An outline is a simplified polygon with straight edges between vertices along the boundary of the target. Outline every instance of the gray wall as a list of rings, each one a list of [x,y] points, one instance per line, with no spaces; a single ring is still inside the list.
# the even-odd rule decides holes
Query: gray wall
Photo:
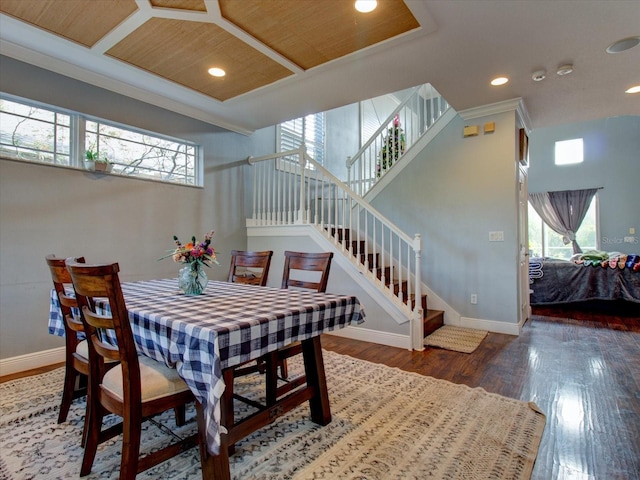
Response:
[[[326,112],[325,120],[326,122],[326,148],[325,167],[340,179],[347,180],[347,169],[346,164],[348,156],[352,156],[360,149],[360,138],[359,105],[356,103]]]
[[[598,193],[599,208],[600,250],[617,251],[624,253],[640,253],[640,220],[640,116],[624,116],[534,130],[529,137],[530,153],[529,192],[537,192],[604,187]],[[583,137],[584,147],[584,163],[557,167],[554,163],[555,141]],[[636,243],[624,243],[624,237],[635,236]],[[629,234],[629,228],[635,228],[636,235]]]
[[[51,278],[43,258],[51,252],[61,256],[84,255],[89,262],[119,262],[123,281],[176,276],[178,266],[169,259],[156,261],[173,247],[172,235],[177,234],[184,240],[193,235],[199,237],[214,228],[213,244],[218,253],[221,266],[208,271],[211,279],[223,279],[227,274],[230,250],[246,248],[245,183],[246,158],[275,151],[273,129],[266,129],[248,137],[234,133],[1,56],[0,91],[196,142],[204,149],[204,188],[186,187],[111,175],[101,175],[79,170],[0,159],[0,359],[63,346],[63,340],[47,334],[47,324]]]

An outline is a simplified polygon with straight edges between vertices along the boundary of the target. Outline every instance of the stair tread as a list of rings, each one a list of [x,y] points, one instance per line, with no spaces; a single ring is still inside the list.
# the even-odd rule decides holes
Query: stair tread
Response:
[[[424,314],[424,319],[425,321],[429,321],[436,318],[441,315],[444,314],[444,310],[438,310],[428,309]]]
[[[440,310],[427,310],[424,312],[423,327],[423,333],[425,337],[444,325],[444,311]]]

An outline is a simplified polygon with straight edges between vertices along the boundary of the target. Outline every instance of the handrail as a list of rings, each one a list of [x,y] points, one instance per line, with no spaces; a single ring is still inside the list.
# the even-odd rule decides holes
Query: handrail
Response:
[[[422,286],[419,262],[422,248],[421,236],[410,237],[402,231],[344,183],[309,156],[303,143],[299,149],[253,158],[249,157],[248,161],[255,169],[253,177],[253,204],[252,221],[254,225],[274,225],[309,224],[315,227],[351,260],[352,264],[377,285],[381,292],[406,314],[411,323],[410,333],[412,348],[422,349]],[[412,307],[412,294],[416,300]]]
[[[449,106],[445,99],[429,84],[414,87],[407,99],[400,103],[366,143],[351,157],[347,158],[347,185],[355,192],[364,197],[369,190],[385,175],[402,156],[409,149],[422,137],[447,110]]]
[[[357,160],[369,147],[377,138],[381,134],[386,131],[391,121],[406,105],[416,92],[418,90],[422,88],[422,86],[414,87],[411,94],[394,109],[388,117],[386,121],[380,124],[380,126],[356,153],[347,160],[347,167],[352,166]]]

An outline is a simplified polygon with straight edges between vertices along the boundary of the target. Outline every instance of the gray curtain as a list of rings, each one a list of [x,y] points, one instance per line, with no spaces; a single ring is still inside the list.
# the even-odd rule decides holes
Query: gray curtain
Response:
[[[532,193],[529,194],[529,199],[532,205],[538,214],[547,225],[556,232],[563,236],[563,242],[566,244],[572,243],[573,254],[582,252],[575,238],[575,235],[581,224],[587,211],[593,197],[598,189],[593,189]]]

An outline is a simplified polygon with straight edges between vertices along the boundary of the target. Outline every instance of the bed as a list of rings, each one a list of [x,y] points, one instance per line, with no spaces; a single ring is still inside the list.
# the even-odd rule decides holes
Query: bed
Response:
[[[607,254],[597,258],[579,257],[570,261],[550,258],[531,258],[529,267],[530,287],[531,292],[530,305],[547,305],[580,302],[591,300],[622,300],[640,304],[640,255],[611,255]]]

